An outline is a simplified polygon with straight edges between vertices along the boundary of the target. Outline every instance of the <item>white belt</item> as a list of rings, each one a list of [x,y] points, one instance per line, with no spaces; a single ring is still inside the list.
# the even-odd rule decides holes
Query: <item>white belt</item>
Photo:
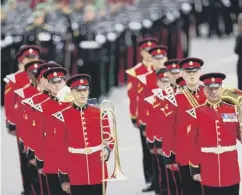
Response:
[[[230,152],[236,150],[236,145],[231,145],[233,146],[227,146],[211,147],[202,147],[201,150],[202,152],[207,153],[211,153],[220,154],[226,152]]]
[[[102,150],[102,145],[98,145],[98,146],[83,148],[76,148],[68,147],[68,151],[71,153],[80,154],[91,154],[98,151]]]

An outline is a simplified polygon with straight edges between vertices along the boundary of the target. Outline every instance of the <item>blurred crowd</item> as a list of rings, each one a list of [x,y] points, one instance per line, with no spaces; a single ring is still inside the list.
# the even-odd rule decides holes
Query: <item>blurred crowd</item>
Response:
[[[72,74],[85,72],[91,75],[94,79],[94,83],[98,84],[92,92],[92,97],[99,97],[107,94],[112,86],[118,86],[126,83],[127,79],[123,71],[139,62],[140,57],[136,50],[138,41],[143,38],[152,36],[158,39],[160,44],[168,46],[168,58],[180,58],[189,56],[190,44],[190,32],[191,26],[194,27],[197,36],[203,36],[203,31],[202,24],[206,24],[208,31],[206,35],[209,37],[215,34],[220,37],[224,35],[231,35],[233,32],[233,26],[239,13],[241,2],[238,0],[47,0],[39,0],[23,1],[10,0],[8,1],[2,1],[1,18],[1,48],[2,60],[1,58],[2,79],[6,75],[14,72],[18,69],[16,59],[16,53],[22,45],[26,44],[31,45],[39,45],[41,48],[41,59],[48,61],[55,61],[63,66]],[[3,95],[4,84],[2,83],[2,93]]]

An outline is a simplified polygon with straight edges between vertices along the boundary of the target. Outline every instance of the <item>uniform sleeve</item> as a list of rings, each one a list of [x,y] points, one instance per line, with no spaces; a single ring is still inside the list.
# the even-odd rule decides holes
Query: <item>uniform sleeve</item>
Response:
[[[138,106],[138,114],[139,118],[138,123],[140,127],[141,130],[144,131],[145,131],[146,121],[146,117],[147,109],[145,108],[146,106],[145,98],[147,97],[147,93],[148,94],[146,89],[144,85],[139,82],[138,85],[138,101],[139,99]]]
[[[137,120],[137,82],[136,78],[132,77],[133,76],[128,75],[128,95],[130,103],[130,109],[129,107],[130,111],[131,119],[133,124],[136,124]]]
[[[192,175],[199,174],[200,174],[200,160],[201,148],[199,140],[199,129],[196,121],[194,119],[194,121],[191,126],[191,130],[189,136],[190,139],[189,139],[191,147],[190,148],[190,162],[189,162],[191,173]]]
[[[107,160],[108,160],[112,151],[114,147],[114,142],[116,141],[117,143],[117,135],[112,135],[111,130],[113,133],[115,128],[116,130],[116,121],[112,120],[113,119],[111,115],[110,117],[107,112],[106,114],[104,111],[103,116],[102,124],[103,128],[103,139],[105,143],[105,148],[106,148],[108,152],[108,156]],[[112,130],[110,129],[113,128]]]
[[[164,137],[162,145],[163,152],[164,154],[164,158],[165,164],[171,164],[175,163],[175,144],[176,128],[176,124],[178,116],[178,109],[176,108],[174,108],[174,113],[171,117],[171,124],[168,126],[171,128],[167,128],[164,132]]]
[[[6,125],[9,131],[15,131],[16,129],[15,107],[16,101],[16,96],[14,92],[14,86],[12,82],[10,80],[10,82],[6,84],[5,88],[4,97],[4,103],[5,111],[6,121]]]

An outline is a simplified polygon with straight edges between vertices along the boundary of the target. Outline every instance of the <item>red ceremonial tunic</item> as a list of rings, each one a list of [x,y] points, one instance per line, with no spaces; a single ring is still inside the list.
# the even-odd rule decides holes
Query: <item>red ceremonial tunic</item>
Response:
[[[60,172],[63,174],[68,174],[69,179],[71,185],[93,185],[102,183],[102,163],[100,155],[102,149],[101,132],[101,128],[100,109],[91,105],[87,104],[82,107],[79,107],[74,104],[66,109],[54,115],[65,125],[66,131],[66,144],[68,151],[64,150],[62,153],[63,161],[62,159],[63,164],[60,168]],[[106,140],[109,147],[111,150],[113,147],[113,139],[108,126],[109,123],[108,120],[103,120],[104,132],[103,138]],[[107,168],[105,163],[105,179],[107,176]],[[104,118],[108,118],[105,115]]]
[[[5,76],[7,77],[3,80],[7,83],[5,87],[4,100],[5,113],[7,125],[14,126],[15,129],[15,127],[17,118],[16,117],[16,106],[17,108],[16,99],[17,97],[15,93],[13,91],[23,87],[29,83],[29,79],[27,73],[24,71],[18,71],[18,72]]]
[[[191,136],[191,152],[190,159],[192,167],[193,174],[201,173],[202,185],[214,187],[225,187],[237,184],[240,182],[240,175],[239,171],[238,158],[236,146],[236,137],[240,140],[240,134],[238,116],[235,106],[222,102],[217,106],[219,107],[214,107],[208,103],[205,104],[197,108],[192,110],[191,115],[195,120],[192,125]]]
[[[37,149],[36,153],[38,160],[42,160],[44,161],[44,165],[43,172],[49,174],[57,174],[58,172],[61,156],[62,155],[64,155],[60,152],[63,151],[65,147],[64,143],[66,136],[65,128],[62,122],[51,116],[52,114],[69,106],[71,104],[69,103],[58,102],[58,98],[54,96],[51,95],[51,98],[48,98],[41,103],[36,104],[35,107],[37,110],[41,112],[43,121],[42,124],[43,125],[41,129],[38,129],[38,131],[42,129],[42,130],[43,131],[38,134],[42,134],[39,147],[37,145]]]
[[[130,114],[133,119],[137,119],[138,115],[139,96],[139,95],[144,89],[141,85],[140,81],[137,78],[137,76],[147,73],[149,71],[147,67],[147,66],[144,65],[144,63],[140,63],[128,70],[126,70],[126,74],[128,74],[128,95],[130,102]]]

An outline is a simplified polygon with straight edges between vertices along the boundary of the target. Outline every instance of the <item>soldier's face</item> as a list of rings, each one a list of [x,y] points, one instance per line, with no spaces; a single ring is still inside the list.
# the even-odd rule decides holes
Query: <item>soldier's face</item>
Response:
[[[206,96],[208,101],[212,103],[216,103],[220,101],[222,96],[222,86],[218,87],[211,87],[205,86],[204,89],[205,96]]]
[[[164,64],[167,60],[167,57],[166,56],[161,59],[159,59],[151,58],[153,59],[152,62],[153,62],[152,65],[153,65],[155,70],[158,70],[162,68],[165,68]]]
[[[51,92],[52,94],[56,95],[62,88],[66,86],[65,80],[64,78],[60,80],[61,81],[55,82],[49,81],[47,87],[48,85],[48,88]]]
[[[168,72],[168,76],[170,81],[172,84],[176,84],[176,79],[180,77],[181,77],[182,73],[181,75],[181,72],[177,73]]]
[[[141,55],[143,59],[143,60],[148,62],[152,60],[152,58],[150,54],[145,50],[141,50]]]
[[[89,90],[87,89],[82,89],[78,90],[76,89],[72,89],[71,92],[71,96],[75,97],[74,98],[74,101],[79,104],[81,105],[86,104],[86,103],[88,99],[89,94]]]
[[[158,87],[162,89],[164,89],[170,86],[170,82],[168,81],[162,81],[159,79],[158,78],[157,83]]]
[[[27,57],[23,58],[22,63],[24,65],[30,62],[34,61],[39,60],[39,57],[37,56],[35,57],[30,57],[32,58]]]
[[[188,85],[192,86],[196,85],[200,83],[199,77],[201,76],[201,70],[199,69],[195,71],[185,70],[182,71],[182,76],[188,86],[190,86]]]

